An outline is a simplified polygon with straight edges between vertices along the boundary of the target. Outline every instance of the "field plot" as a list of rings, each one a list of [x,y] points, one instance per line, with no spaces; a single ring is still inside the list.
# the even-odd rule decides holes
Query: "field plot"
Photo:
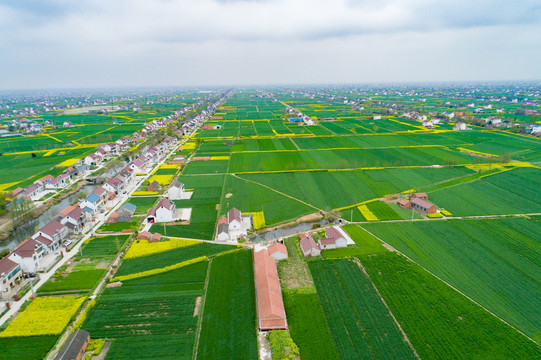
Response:
[[[283,289],[282,292],[290,333],[292,338],[299,348],[301,357],[307,359],[339,359],[338,354],[330,331],[314,287],[308,288]]]
[[[73,271],[66,276],[58,275],[54,281],[50,280],[39,288],[38,293],[71,292],[78,293],[86,293],[94,287],[102,276],[105,274],[106,270],[102,269],[97,269],[93,270]]]
[[[417,148],[396,148],[372,149],[316,150],[277,152],[249,153],[232,153],[229,170],[234,173],[267,171],[268,172],[333,169],[348,169],[370,167],[409,166],[446,165],[467,164],[471,163],[471,156],[436,147],[421,147]]]
[[[222,199],[221,206],[224,212],[228,211],[233,207],[237,208],[242,212],[256,212],[263,211],[266,225],[271,225],[277,223],[295,219],[306,214],[312,213],[317,211],[317,209],[295,199],[291,198],[260,185],[232,175],[228,175],[225,182],[224,195]]]
[[[198,317],[193,315],[196,304],[196,297],[202,295],[208,262],[201,262],[179,269],[138,279],[124,281],[120,287],[106,289],[89,314],[82,328],[90,332],[94,338],[111,338],[115,339],[107,355],[107,359],[156,359],[191,359],[193,350]]]
[[[66,296],[61,297],[39,297],[32,301],[26,310],[16,317],[0,335],[0,338],[17,337],[43,335],[59,335],[72,319],[76,312],[84,301],[85,297]]]
[[[167,267],[184,261],[203,256],[208,256],[217,254],[221,252],[231,250],[231,246],[206,243],[200,243],[200,244],[184,247],[175,248],[169,251],[156,253],[150,253],[150,255],[126,259],[117,271],[116,276],[123,276],[142,272],[154,269]]]
[[[85,242],[77,256],[78,259],[83,258],[102,258],[110,258],[115,256],[122,248],[127,241],[130,235],[115,235],[113,236],[104,236],[91,238],[85,241]]]
[[[541,227],[539,222],[522,218],[509,218],[486,220],[456,220],[413,223],[409,222],[362,225],[368,230],[434,273],[491,311],[536,340],[541,342],[541,314],[538,304],[541,297],[541,246],[539,242]]]
[[[351,245],[345,248],[340,248],[322,251],[322,256],[326,259],[333,259],[380,253],[389,251],[382,245],[382,242],[366,231],[357,225],[350,224],[348,225],[342,226],[342,229],[347,232],[355,243],[355,245]]]
[[[388,253],[361,257],[362,264],[411,342],[416,351],[422,359],[535,359],[541,357],[541,350],[537,345],[436,278],[417,265],[403,257],[394,253]]]
[[[22,359],[29,360],[40,360],[44,359],[57,340],[57,336],[26,336],[22,337],[0,338],[0,353],[3,360],[18,360]]]
[[[539,190],[541,186],[541,169],[535,168],[515,168],[515,169],[482,178],[475,181],[433,191],[429,195],[432,201],[440,207],[447,209],[456,216],[471,215],[485,215],[516,214],[541,212],[541,194]]]
[[[429,184],[473,173],[473,171],[464,167],[451,167],[449,168],[422,168],[400,169],[371,170],[339,171],[288,172],[271,174],[247,174],[237,175],[241,178],[259,183],[311,204],[320,209],[329,210],[353,205],[364,201],[407,190],[415,186],[425,186]],[[355,211],[353,220],[364,222],[365,218]],[[342,215],[349,220],[349,212],[347,211]]]
[[[147,214],[148,210],[155,204],[158,198],[157,196],[142,196],[140,197],[130,197],[126,202],[126,203],[130,203],[136,206],[136,210],[134,214],[139,215]]]
[[[416,359],[413,351],[404,339],[403,335],[394,321],[391,314],[379,296],[372,283],[355,262],[348,260],[328,260],[326,261],[314,261],[309,263],[321,303],[331,330],[337,350],[341,358],[386,359]]]
[[[258,348],[256,330],[256,315],[254,281],[251,251],[240,251],[216,257],[212,260],[210,276],[204,308],[202,326],[197,353],[197,359],[215,359],[219,358],[236,359],[258,359]]]

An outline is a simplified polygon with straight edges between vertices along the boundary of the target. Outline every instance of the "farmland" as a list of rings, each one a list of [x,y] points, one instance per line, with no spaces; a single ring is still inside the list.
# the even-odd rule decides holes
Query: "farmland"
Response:
[[[323,308],[340,358],[359,358],[384,359],[388,358],[415,359],[414,353],[405,340],[389,311],[375,290],[371,282],[354,262],[346,260],[310,261],[310,268],[318,293]]]
[[[361,256],[361,262],[391,311],[398,321],[420,357],[424,359],[502,358],[511,359],[532,359],[541,357],[541,349],[535,344],[504,323],[427,272],[419,266],[394,253],[388,253],[375,256]]]
[[[252,255],[250,251],[241,251],[216,257],[211,264],[211,270],[203,314],[202,326],[197,355],[198,359],[214,359],[218,357],[229,358],[238,358],[253,359],[258,357],[256,329],[255,291],[253,287],[253,278]]]
[[[541,296],[541,253],[539,243],[536,239],[541,231],[539,222],[523,218],[485,220],[455,220],[418,223],[405,222],[389,224],[365,224],[365,228],[437,275],[514,326],[537,340],[541,339],[540,316],[536,309],[538,300]]]

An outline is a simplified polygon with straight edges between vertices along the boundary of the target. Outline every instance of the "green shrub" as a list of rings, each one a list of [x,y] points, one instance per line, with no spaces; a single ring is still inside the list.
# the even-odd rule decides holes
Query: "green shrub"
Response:
[[[297,346],[293,341],[288,331],[282,330],[274,330],[269,332],[267,338],[270,344],[272,359],[275,360],[282,360],[286,359],[288,360],[297,358],[299,355],[299,350]]]

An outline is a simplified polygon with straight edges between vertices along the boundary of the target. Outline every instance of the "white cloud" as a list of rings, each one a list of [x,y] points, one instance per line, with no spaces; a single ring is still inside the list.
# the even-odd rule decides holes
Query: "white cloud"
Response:
[[[256,1],[174,0],[145,1],[141,0],[82,0],[78,1],[52,0],[45,2],[33,0],[0,5],[0,35],[2,87],[27,87],[163,85],[239,83],[338,82],[435,80],[500,79],[541,77],[535,58],[539,57],[541,41],[534,35],[541,32],[541,8],[538,1],[526,0],[519,3],[499,0],[458,1],[398,0],[278,0]]]

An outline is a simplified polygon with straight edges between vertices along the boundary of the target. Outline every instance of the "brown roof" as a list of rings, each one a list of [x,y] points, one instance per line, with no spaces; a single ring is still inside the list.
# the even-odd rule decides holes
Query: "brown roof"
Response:
[[[234,208],[230,210],[228,214],[228,222],[230,223],[234,220],[241,222],[241,213],[238,209]]]
[[[23,193],[23,188],[19,187],[17,188],[11,192],[11,196],[15,196],[21,193],[22,191]]]
[[[64,228],[64,225],[63,225],[57,221],[54,220],[49,223],[40,229],[39,231],[47,235],[52,237],[59,231],[63,228]]]
[[[413,193],[412,196],[414,198],[428,198],[428,196],[426,192],[422,192],[420,193]]]
[[[255,277],[259,326],[260,330],[283,329],[287,329],[287,324],[286,317],[275,259],[269,256],[267,250],[258,251],[254,256]]]
[[[52,244],[52,240],[51,240],[40,235],[34,239],[35,241],[48,246]]]
[[[61,210],[59,213],[63,215],[67,215],[69,214],[79,206],[75,205],[70,205]]]
[[[163,207],[169,210],[171,210],[173,206],[173,203],[167,199],[165,198],[163,198],[157,205],[156,207],[158,208]]]
[[[397,202],[398,204],[399,205],[403,207],[410,207],[411,205],[409,200],[402,199]]]
[[[7,274],[17,267],[19,265],[6,257],[5,257],[1,259],[0,260],[0,274],[4,273]]]
[[[332,226],[325,231],[326,237],[329,238],[334,239],[335,241],[340,238],[342,238],[344,237],[341,233],[336,227]]]
[[[53,179],[53,176],[49,174],[50,175],[47,175],[39,179],[38,180],[42,182],[44,182],[49,181]]]
[[[268,247],[268,252],[270,256],[276,252],[281,252],[287,255],[287,250],[286,246],[280,243],[274,243]]]
[[[103,194],[107,193],[107,190],[104,188],[100,186],[101,187],[97,187],[93,192],[95,194],[99,196],[103,195]]]
[[[412,204],[415,204],[423,208],[428,209],[433,206],[435,206],[435,205],[429,202],[419,198],[416,198],[411,201]]]
[[[300,241],[300,245],[304,253],[312,249],[320,250],[319,249],[319,247],[311,236],[311,235],[307,233],[304,233],[300,235],[301,240]]]
[[[162,236],[158,233],[155,233],[151,236],[150,241],[152,242],[156,242],[160,241]]]
[[[193,157],[192,160],[195,161],[208,161],[210,160],[210,156],[200,156],[198,157]]]
[[[152,235],[151,233],[147,231],[142,231],[144,232],[140,232],[137,237],[138,240],[144,239],[147,240],[151,240],[149,239],[153,236]]]
[[[31,239],[27,239],[20,243],[17,247],[13,252],[22,257],[32,257],[33,254],[36,247],[41,246],[36,241],[30,238]]]

